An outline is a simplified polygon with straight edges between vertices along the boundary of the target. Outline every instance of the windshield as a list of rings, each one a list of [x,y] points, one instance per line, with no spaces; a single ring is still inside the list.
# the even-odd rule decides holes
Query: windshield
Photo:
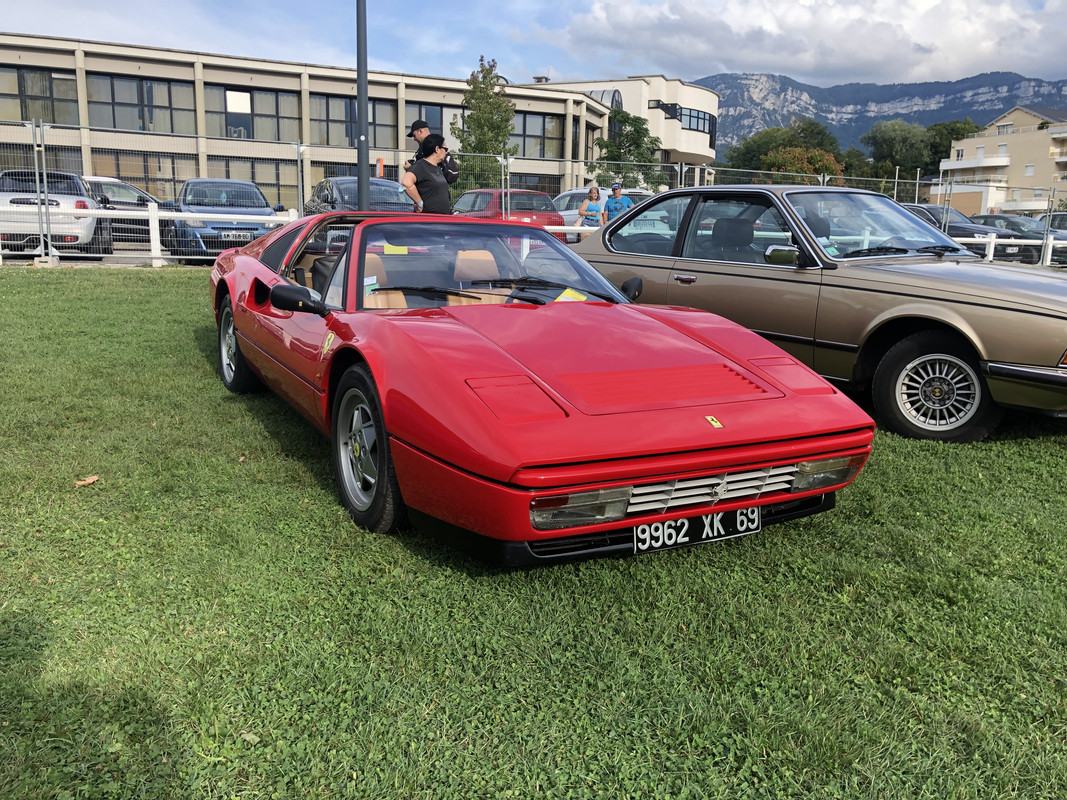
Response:
[[[364,308],[420,308],[454,305],[517,303],[546,304],[550,302],[596,300],[615,303],[628,301],[580,257],[544,230],[514,225],[464,225],[446,221],[411,223],[386,222],[364,224],[361,239],[361,282]]]
[[[251,184],[224,182],[198,182],[194,184],[187,184],[183,191],[183,202],[188,205],[233,208],[270,208],[266,198],[256,186]]]
[[[833,258],[850,258],[920,251],[928,248],[943,252],[967,252],[959,243],[921,220],[909,211],[884,195],[846,192],[813,192],[788,192],[787,197],[825,252]]]

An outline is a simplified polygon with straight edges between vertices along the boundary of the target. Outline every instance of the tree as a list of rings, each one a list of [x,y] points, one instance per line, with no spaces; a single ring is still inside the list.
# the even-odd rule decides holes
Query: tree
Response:
[[[832,134],[826,126],[813,119],[801,117],[793,118],[790,128],[796,136],[797,144],[802,147],[827,153],[839,160],[841,155],[840,145],[836,136]]]
[[[927,138],[927,143],[930,159],[924,169],[923,174],[937,174],[940,170],[940,161],[951,157],[951,146],[953,141],[963,139],[972,134],[979,132],[981,128],[968,117],[964,121],[957,120],[932,124],[926,128]]]
[[[655,154],[661,145],[660,139],[650,134],[647,120],[620,109],[611,109],[608,128],[612,133],[608,138],[598,137],[593,141],[599,151],[599,157],[592,165],[597,172],[596,181],[603,186],[618,181],[629,187],[647,186],[651,188],[662,182],[660,173],[655,164],[659,162]]]
[[[836,138],[827,127],[812,119],[801,117],[793,118],[790,128],[775,127],[763,130],[754,134],[726,151],[726,160],[731,168],[746,170],[761,170],[763,158],[770,153],[781,148],[800,147],[806,149],[818,150],[829,153],[836,158],[840,158],[840,147]]]
[[[909,124],[902,119],[876,122],[867,133],[860,137],[860,142],[870,149],[871,158],[877,165],[881,162],[887,162],[900,169],[905,176],[920,171],[929,161],[929,147],[926,129],[918,124]]]
[[[729,148],[726,153],[726,160],[730,168],[742,170],[758,170],[762,168],[762,158],[772,151],[785,147],[793,146],[795,142],[789,129],[778,127],[760,131],[744,139],[739,143]]]
[[[800,174],[813,176],[825,174],[839,178],[843,173],[843,165],[828,151],[798,146],[777,148],[763,157],[761,164],[763,171]],[[817,183],[817,179],[813,177],[806,182]]]
[[[450,127],[452,135],[458,143],[460,152],[468,154],[500,154],[515,155],[518,151],[518,145],[509,145],[509,138],[514,128],[515,105],[506,95],[496,70],[497,64],[495,60],[486,61],[482,54],[477,69],[472,72],[467,82],[469,88],[464,92],[463,101],[466,111],[462,121],[453,121]]]

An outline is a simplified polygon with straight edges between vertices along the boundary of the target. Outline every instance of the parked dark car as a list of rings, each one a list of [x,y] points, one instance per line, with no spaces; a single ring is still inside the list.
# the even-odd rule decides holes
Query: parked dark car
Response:
[[[184,184],[177,200],[164,203],[165,209],[182,211],[190,216],[173,220],[168,226],[165,244],[172,254],[184,256],[214,256],[231,247],[243,245],[285,224],[287,220],[277,217],[275,212],[284,211],[284,206],[280,204],[272,207],[262,192],[254,183],[239,180],[198,178],[189,180]],[[205,220],[192,216],[198,213],[265,217],[262,222],[245,221]]]
[[[99,198],[105,208],[111,210],[123,210],[128,209],[145,212],[145,216],[111,219],[112,235],[115,241],[146,243],[150,241],[149,222],[147,216],[148,203],[154,203],[158,206],[164,205],[162,201],[136,186],[112,177],[82,176],[94,195]]]
[[[617,286],[636,278],[643,280],[639,302],[694,307],[718,313],[767,337],[824,376],[870,393],[879,423],[886,429],[910,437],[957,442],[979,441],[994,428],[1006,408],[1025,408],[1067,418],[1067,271],[984,260],[882,194],[854,189],[824,187],[744,185],[699,187],[666,191],[615,219],[572,247]]]
[[[303,213],[307,215],[337,211],[358,211],[358,178],[348,176],[339,176],[324,179],[315,186],[308,200],[305,204]],[[400,183],[387,179],[370,177],[369,208],[365,210],[405,213],[413,211],[413,202],[404,192]]]
[[[935,204],[921,204],[903,203],[904,207],[924,221],[935,226],[955,239],[990,239],[988,227],[976,223],[956,209]],[[1031,254],[1023,252],[1024,248],[1018,245],[998,245],[994,248],[994,259],[1006,261],[1023,261],[1027,263],[1036,263],[1038,259],[1030,259]],[[986,245],[982,243],[964,243],[965,247],[976,254],[984,257],[986,253]]]
[[[1027,263],[1039,263],[1045,235],[1051,233],[1055,241],[1067,241],[1067,233],[1054,230],[1048,231],[1044,223],[1027,216],[1003,214],[987,214],[970,217],[975,223],[997,229],[1004,238],[1043,240],[1041,244],[1023,245],[1022,250],[1025,254],[1023,260]],[[1067,264],[1067,247],[1053,247],[1050,260],[1054,264]]]

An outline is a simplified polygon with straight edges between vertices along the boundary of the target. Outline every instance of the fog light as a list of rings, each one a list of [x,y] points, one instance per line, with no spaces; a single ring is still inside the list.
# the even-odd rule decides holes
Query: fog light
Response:
[[[530,518],[532,527],[539,530],[552,530],[618,520],[624,518],[633,487],[620,487],[562,495],[539,497],[532,500],[530,506]]]
[[[846,483],[854,478],[866,461],[866,455],[853,455],[798,462],[791,492],[798,492],[810,491]]]

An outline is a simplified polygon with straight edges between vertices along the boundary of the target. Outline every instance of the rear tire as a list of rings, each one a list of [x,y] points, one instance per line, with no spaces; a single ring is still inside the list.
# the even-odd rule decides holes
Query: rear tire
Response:
[[[884,428],[905,437],[959,443],[981,441],[994,429],[1002,416],[1002,410],[992,399],[976,358],[970,347],[955,337],[935,331],[924,331],[907,337],[892,347],[881,360],[875,372],[872,393],[876,416]]]
[[[231,299],[228,293],[223,299],[219,313],[219,323],[218,342],[220,377],[224,386],[233,393],[247,393],[260,389],[262,384],[258,377],[250,368],[241,353],[237,338]]]
[[[340,379],[333,404],[331,438],[334,473],[340,500],[358,526],[375,533],[390,533],[398,528],[403,517],[404,507],[392,460],[388,433],[386,429],[379,396],[368,366],[360,364],[347,369]]]

